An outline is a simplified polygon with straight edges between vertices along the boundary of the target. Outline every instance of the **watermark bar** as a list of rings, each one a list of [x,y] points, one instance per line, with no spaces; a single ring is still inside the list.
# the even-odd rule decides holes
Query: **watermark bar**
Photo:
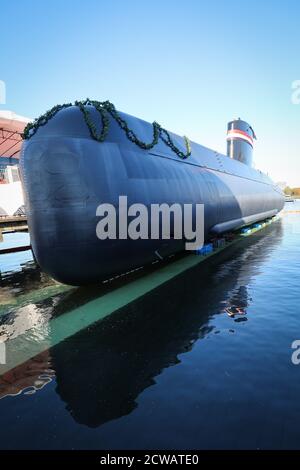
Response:
[[[6,363],[6,343],[1,341],[0,342],[0,365],[5,365]]]
[[[292,104],[299,105],[300,103],[300,80],[294,80],[292,83],[291,87],[293,91],[292,90],[291,100]]]
[[[6,86],[4,81],[0,80],[0,104],[6,104]]]
[[[141,239],[148,240],[146,239],[156,240],[160,239],[167,240],[171,239],[180,240],[185,240],[185,250],[195,250],[202,247],[204,242],[204,204],[184,204],[174,203],[170,205],[166,203],[158,204],[150,204],[149,207],[141,203],[136,203],[128,206],[127,196],[123,195],[119,197],[119,203],[117,207],[109,203],[103,203],[98,206],[96,212],[96,216],[101,218],[96,227],[96,234],[99,240],[104,240],[109,239],[114,240],[119,239],[123,240],[127,239],[136,240]]]
[[[300,340],[298,339],[299,340],[294,340],[291,346],[292,349],[294,349],[294,352],[292,353],[291,360],[294,365],[299,365],[300,363]]]

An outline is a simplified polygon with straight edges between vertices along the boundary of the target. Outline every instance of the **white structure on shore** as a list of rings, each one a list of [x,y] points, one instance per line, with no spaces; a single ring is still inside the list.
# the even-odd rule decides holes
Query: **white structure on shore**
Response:
[[[16,114],[10,111],[0,111],[0,216],[8,216],[18,214],[24,212],[24,202],[23,193],[20,180],[18,167],[19,155],[22,143],[22,139],[21,134],[30,119]]]

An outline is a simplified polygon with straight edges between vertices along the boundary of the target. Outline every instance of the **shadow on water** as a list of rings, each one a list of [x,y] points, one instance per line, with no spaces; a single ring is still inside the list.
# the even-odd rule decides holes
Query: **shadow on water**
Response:
[[[190,351],[197,340],[216,332],[211,320],[215,314],[228,315],[238,322],[247,320],[247,308],[251,300],[247,288],[252,278],[258,274],[260,267],[271,254],[282,238],[281,221],[242,242],[237,246],[229,248],[218,255],[176,277],[89,328],[76,334],[25,364],[5,375],[6,383],[17,391],[29,386],[44,373],[51,377],[56,376],[56,392],[66,404],[67,409],[75,421],[90,427],[97,427],[104,423],[128,414],[137,407],[137,397],[148,387],[155,383],[155,379],[164,369],[180,362],[179,355]],[[88,299],[96,295],[96,288],[81,288],[70,292],[54,306],[52,315],[61,315],[76,305],[85,303]],[[2,398],[6,395],[7,387],[2,384]],[[236,323],[232,322],[232,332],[235,327]]]
[[[77,422],[92,427],[96,427],[106,422],[130,413],[137,405],[136,400],[143,390],[155,383],[155,377],[164,369],[180,362],[179,355],[190,350],[198,339],[203,338],[213,331],[213,326],[209,324],[210,316],[239,308],[241,316],[237,318],[246,318],[247,305],[251,301],[246,290],[252,276],[258,274],[259,263],[263,263],[280,241],[282,233],[280,223],[264,234],[253,237],[251,245],[234,249],[234,260],[231,253],[224,254],[217,259],[192,269],[158,288],[97,324],[88,331],[83,331],[52,349],[52,365],[56,374],[57,387],[56,391],[67,405],[68,410]],[[255,253],[256,262],[253,267],[251,260]]]

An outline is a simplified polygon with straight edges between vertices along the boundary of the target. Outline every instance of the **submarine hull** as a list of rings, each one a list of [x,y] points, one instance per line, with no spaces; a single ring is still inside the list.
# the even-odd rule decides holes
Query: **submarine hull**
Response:
[[[95,233],[99,217],[95,214],[99,205],[108,203],[118,208],[120,196],[127,196],[128,206],[135,203],[144,204],[150,210],[151,204],[204,204],[204,225],[205,239],[212,234],[219,234],[275,215],[283,208],[284,200],[281,190],[264,174],[240,162],[195,143],[191,142],[192,154],[188,159],[182,160],[161,140],[152,150],[142,150],[129,140],[114,120],[110,118],[109,132],[104,142],[100,143],[92,139],[78,107],[71,107],[61,111],[23,145],[20,164],[29,227],[34,254],[41,268],[60,282],[75,285],[94,283],[147,264],[184,249],[185,240],[171,239],[112,239],[100,240]],[[120,115],[143,141],[151,141],[153,130],[151,124],[120,112]],[[177,147],[184,151],[184,141],[180,136],[170,133]],[[96,110],[89,106],[90,115],[96,126],[101,125]]]

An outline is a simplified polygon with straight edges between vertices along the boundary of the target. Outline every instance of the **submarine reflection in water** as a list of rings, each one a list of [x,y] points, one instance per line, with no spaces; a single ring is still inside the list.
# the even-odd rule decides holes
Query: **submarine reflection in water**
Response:
[[[237,315],[234,319],[245,318],[249,299],[247,292],[247,286],[253,275],[257,275],[259,267],[272,252],[281,239],[281,223],[279,222],[265,230],[265,234],[253,237],[247,248],[234,249],[235,259],[229,258],[231,253],[223,254],[224,264],[219,264],[220,258],[188,271],[104,320],[89,330],[88,337],[85,331],[56,346],[51,352],[53,368],[56,374],[57,387],[56,391],[67,405],[68,410],[77,422],[92,427],[97,427],[104,423],[128,414],[137,407],[136,399],[145,389],[155,383],[155,378],[163,369],[181,362],[177,356],[190,350],[197,339],[206,337],[214,328],[208,320],[217,313],[226,313],[226,309],[236,307],[244,310],[244,316]],[[253,254],[258,261],[254,265],[248,262]],[[230,325],[234,328],[235,322]]]
[[[232,318],[227,327],[234,329],[236,322],[247,320],[247,307],[251,301],[247,287],[253,276],[258,274],[260,265],[269,257],[282,238],[281,220],[271,226],[243,241],[239,247],[229,248],[207,262],[189,270],[91,327],[86,331],[82,331],[5,375],[4,380],[0,380],[0,398],[17,394],[26,388],[28,394],[43,387],[52,380],[56,380],[56,391],[66,404],[66,408],[76,422],[91,427],[97,427],[105,423],[131,413],[137,406],[137,397],[148,387],[155,383],[155,378],[164,369],[180,362],[179,355],[192,349],[194,343],[199,339],[207,337],[215,329],[211,320],[215,314],[228,314]],[[98,293],[96,288],[81,288],[69,292],[53,305],[52,317],[62,315],[76,305],[83,305]],[[9,317],[7,320],[10,324],[15,319]]]

